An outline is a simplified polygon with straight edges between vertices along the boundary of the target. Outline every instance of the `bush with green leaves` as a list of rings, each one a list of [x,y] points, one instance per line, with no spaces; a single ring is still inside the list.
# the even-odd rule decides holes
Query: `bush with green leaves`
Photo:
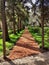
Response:
[[[31,26],[27,28],[31,30],[28,31],[35,33],[36,33],[41,36],[42,34],[42,32],[40,27],[34,27]]]
[[[46,34],[49,29],[49,27],[44,27],[44,31]]]
[[[35,33],[39,33],[40,29],[37,27],[35,27],[34,30]]]
[[[33,29],[34,33],[38,33],[36,34],[41,35],[42,31],[41,33],[41,28],[40,27],[36,27]]]
[[[31,27],[29,28],[29,32],[31,30],[32,32],[30,32],[35,40],[39,44],[40,47],[42,47],[42,28],[39,27]],[[44,33],[44,46],[45,48],[49,49],[49,27],[44,27],[44,32],[46,32]],[[34,30],[36,30],[35,32]],[[39,30],[39,29],[41,29]],[[38,29],[38,30],[37,29]],[[32,30],[33,30],[33,31]],[[34,31],[34,32],[33,32]]]
[[[49,36],[49,30],[47,30],[47,36]]]
[[[47,38],[49,42],[49,30],[47,30]]]

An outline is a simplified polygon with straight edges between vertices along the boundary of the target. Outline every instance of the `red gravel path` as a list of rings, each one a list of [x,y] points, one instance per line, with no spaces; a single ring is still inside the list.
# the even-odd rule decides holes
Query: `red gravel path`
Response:
[[[28,29],[25,29],[24,33],[22,35],[18,41],[17,40],[16,44],[11,51],[9,57],[11,59],[21,58],[27,56],[37,54],[41,53],[40,52],[39,48],[38,43],[35,42],[34,38],[31,37],[33,36],[29,33]]]

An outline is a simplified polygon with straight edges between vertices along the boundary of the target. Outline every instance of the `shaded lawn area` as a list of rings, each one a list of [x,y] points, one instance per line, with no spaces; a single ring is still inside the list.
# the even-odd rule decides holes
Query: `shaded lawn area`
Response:
[[[13,46],[14,44],[15,46],[15,43],[21,36],[24,30],[23,30],[18,33],[17,31],[15,36],[12,32],[12,34],[9,34],[10,40],[11,41],[6,42],[6,49],[8,50],[12,48]],[[3,39],[0,38],[0,57],[3,53]]]
[[[41,48],[42,44],[42,29],[39,27],[28,27],[29,31],[32,35],[36,41],[37,43],[38,41],[38,43]],[[47,31],[49,31],[49,27],[44,27],[44,47],[49,49],[49,42],[48,38]]]

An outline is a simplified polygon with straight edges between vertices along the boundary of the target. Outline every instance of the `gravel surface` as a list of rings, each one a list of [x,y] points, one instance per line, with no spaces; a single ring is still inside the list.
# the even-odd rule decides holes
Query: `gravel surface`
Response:
[[[17,59],[9,61],[4,61],[0,62],[0,65],[49,65],[49,52],[43,52],[45,53],[40,53],[37,55],[30,56],[19,59]]]

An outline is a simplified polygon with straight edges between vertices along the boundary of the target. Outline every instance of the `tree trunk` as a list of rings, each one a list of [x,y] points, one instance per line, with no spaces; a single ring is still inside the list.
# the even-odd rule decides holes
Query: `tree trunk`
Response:
[[[9,38],[7,25],[6,19],[5,8],[5,0],[2,0],[1,3],[1,11],[2,23],[3,31],[4,35],[3,36],[5,40],[6,41],[11,40]],[[5,38],[4,36],[5,34]]]
[[[21,19],[20,21],[20,32],[21,30]]]
[[[14,9],[14,4],[13,7],[13,33],[16,34],[15,23],[16,23],[15,20],[15,16],[14,18],[15,14]]]
[[[21,29],[23,29],[23,24],[21,20]]]
[[[18,15],[18,33],[20,30],[20,19]]]
[[[44,47],[44,0],[42,0],[41,4],[42,8],[41,7],[42,11],[41,9],[42,12],[41,14],[42,22],[42,50]]]
[[[2,0],[1,3],[1,14],[2,20],[2,24],[3,28],[2,26],[3,30],[3,56],[5,60],[6,54],[6,47],[5,43],[6,37],[6,31],[8,34],[7,29],[6,19],[5,10],[5,0]]]
[[[36,15],[36,5],[34,5],[34,15]]]
[[[13,33],[16,34],[15,23],[15,21],[13,21]]]

